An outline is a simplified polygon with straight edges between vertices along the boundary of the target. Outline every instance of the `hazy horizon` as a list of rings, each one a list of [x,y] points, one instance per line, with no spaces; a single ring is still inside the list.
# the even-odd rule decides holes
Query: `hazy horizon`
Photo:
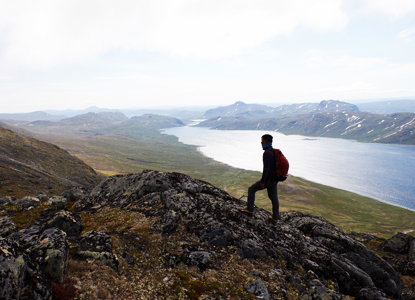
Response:
[[[12,109],[9,111],[0,111],[0,113],[7,114],[12,114],[40,112],[53,113],[78,111],[97,110],[122,111],[125,110],[151,110],[155,111],[172,110],[178,110],[201,111],[207,110],[213,108],[220,106],[227,106],[233,104],[238,101],[235,101],[220,105],[202,105],[172,106],[174,105],[166,106],[167,105],[162,106],[120,107],[114,107],[112,108],[95,105],[85,106],[77,108],[73,108],[65,107],[59,109],[47,108],[35,110],[21,111],[16,111]],[[331,99],[326,99],[320,100],[322,101],[327,100],[336,100],[345,102],[357,105],[370,103],[381,102],[408,101],[415,102],[415,97],[409,97],[407,98],[396,98],[374,99],[345,100]],[[285,102],[277,103],[273,102],[269,103],[246,101],[241,101],[247,104],[258,104],[270,106],[275,107],[282,105],[298,104],[303,103],[317,103],[321,101],[319,101],[315,101],[291,102],[293,103]]]
[[[92,106],[106,107],[113,109],[183,106],[223,106],[239,101],[262,104],[316,102],[326,99],[336,99],[352,103],[353,99],[407,98],[415,96],[415,56],[415,2],[406,0],[318,0],[314,1],[296,0],[288,2],[280,0],[242,1],[145,0],[116,2],[111,0],[97,2],[49,0],[40,2],[23,0],[16,2],[0,0],[0,112],[25,112],[49,109],[80,109]]]

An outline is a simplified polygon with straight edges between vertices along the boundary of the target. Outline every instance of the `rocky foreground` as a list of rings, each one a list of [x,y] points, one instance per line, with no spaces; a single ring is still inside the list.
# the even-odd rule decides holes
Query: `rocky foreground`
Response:
[[[139,174],[109,177],[89,192],[76,188],[66,192],[61,196],[49,197],[41,195],[19,199],[0,198],[0,299],[255,299],[402,299],[415,299],[415,238],[401,233],[387,240],[364,234],[346,234],[322,218],[295,212],[282,213],[282,221],[270,224],[268,211],[257,209],[253,218],[238,212],[246,204],[211,185],[178,173],[164,173],[146,170]]]

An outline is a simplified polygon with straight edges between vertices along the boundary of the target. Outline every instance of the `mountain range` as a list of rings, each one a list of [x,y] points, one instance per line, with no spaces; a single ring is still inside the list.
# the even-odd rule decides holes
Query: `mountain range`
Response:
[[[208,111],[204,116],[214,116],[196,125],[215,129],[242,130],[269,130],[281,132],[287,134],[300,134],[310,136],[318,136],[354,139],[361,141],[368,142],[407,144],[415,144],[415,113],[376,114],[361,112],[356,105],[338,101],[330,100],[317,103],[286,105],[275,108],[263,107],[261,111],[256,110],[257,106],[238,102],[227,107],[223,107]]]
[[[124,126],[132,126],[131,122],[145,127],[147,123],[154,127],[157,122],[160,129],[175,126],[181,126],[195,119],[206,119],[198,125],[218,129],[256,129],[278,131],[287,134],[299,134],[303,135],[353,139],[364,142],[372,142],[406,144],[415,144],[415,100],[396,100],[361,103],[357,105],[337,100],[324,100],[318,103],[306,103],[279,105],[275,107],[259,104],[249,104],[239,101],[231,105],[209,109],[204,112],[200,108],[166,109],[127,109],[113,110],[96,107],[90,107],[84,110],[40,111],[30,113],[12,114],[0,114],[0,120],[11,125],[42,133],[54,133],[58,127],[63,133],[77,129],[86,133],[99,128],[108,128],[116,125],[120,128]]]
[[[247,104],[241,101],[236,102],[232,105],[219,107],[212,109],[206,111],[203,116],[204,118],[209,119],[221,117],[239,117],[263,119],[264,118],[282,118],[288,116],[293,116],[305,114],[309,114],[323,112],[339,112],[341,111],[358,112],[359,108],[352,104],[335,100],[324,100],[319,103],[306,103],[283,105],[276,107],[254,104]]]
[[[7,124],[25,130],[28,132],[44,134],[66,134],[76,132],[86,134],[93,132],[96,134],[97,130],[106,131],[114,130],[116,128],[127,128],[133,126],[141,126],[158,129],[170,127],[184,126],[184,123],[180,120],[173,117],[150,114],[146,114],[129,118],[121,112],[100,112],[98,113],[91,112],[75,116],[74,117],[66,118],[56,121],[42,120],[31,121],[15,120],[2,120]]]

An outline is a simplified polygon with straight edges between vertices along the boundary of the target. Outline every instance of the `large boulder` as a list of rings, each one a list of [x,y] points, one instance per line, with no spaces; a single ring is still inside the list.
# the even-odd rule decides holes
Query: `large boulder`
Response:
[[[79,216],[68,211],[59,211],[54,215],[52,219],[47,222],[46,227],[51,228],[51,227],[55,227],[60,229],[64,231],[70,237],[75,237],[79,236],[82,230],[82,224],[81,220]]]
[[[66,238],[66,233],[57,228],[52,228],[43,230],[37,225],[9,234],[7,238],[0,238],[0,287],[0,299],[52,299],[51,282],[62,282],[65,276],[68,257],[68,246]]]
[[[53,281],[58,282],[62,282],[65,276],[68,258],[68,244],[66,238],[66,233],[57,228],[48,228],[39,237],[37,243],[32,247],[29,250],[31,261],[36,263],[40,268],[41,271],[45,274]]]
[[[386,251],[401,254],[409,254],[410,246],[412,242],[414,239],[413,237],[407,234],[402,233],[398,233],[380,245],[380,248]]]

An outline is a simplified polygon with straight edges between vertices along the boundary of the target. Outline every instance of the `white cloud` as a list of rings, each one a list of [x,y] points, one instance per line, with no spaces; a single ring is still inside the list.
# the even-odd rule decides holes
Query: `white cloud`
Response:
[[[348,17],[342,9],[342,0],[294,0],[290,1],[280,0],[127,0],[123,1],[101,0],[90,1],[80,0],[63,1],[63,0],[16,1],[0,0],[0,53],[3,64],[22,66],[45,67],[62,63],[82,60],[112,52],[121,55],[131,51],[152,51],[191,58],[216,59],[237,55],[241,50],[258,46],[278,35],[292,34],[297,28],[304,27],[319,31],[328,31],[341,29],[348,23]]]
[[[415,0],[365,0],[365,11],[372,13],[380,13],[388,16],[392,18],[400,18],[405,16],[408,14],[415,12]]]
[[[369,70],[375,68],[375,67],[384,66],[388,64],[388,60],[386,58],[372,57],[363,57],[348,55],[343,55],[333,61],[333,66],[342,68],[344,70],[349,70],[347,69],[356,70]]]
[[[390,67],[391,64],[387,58],[383,57],[370,57],[366,56],[346,55],[336,55],[327,51],[319,49],[312,49],[307,52],[305,59],[305,64],[310,67],[319,68],[330,68],[339,70],[343,72],[353,71],[358,72],[372,70],[378,67]]]
[[[7,75],[1,75],[0,73],[0,81],[9,81],[14,77]]]
[[[399,35],[399,38],[410,41],[411,40],[413,40],[415,36],[415,28],[408,28],[399,32],[398,37]]]

